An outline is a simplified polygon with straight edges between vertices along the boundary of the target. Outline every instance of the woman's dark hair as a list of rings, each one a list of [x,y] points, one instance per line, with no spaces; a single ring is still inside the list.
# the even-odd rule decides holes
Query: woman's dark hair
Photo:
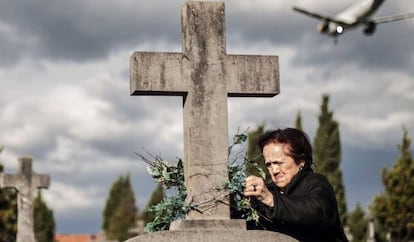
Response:
[[[306,133],[298,129],[292,128],[288,128],[284,129],[279,129],[265,132],[259,139],[257,143],[262,150],[268,144],[273,143],[288,144],[290,154],[287,154],[294,159],[295,163],[298,164],[302,161],[305,161],[305,167],[309,167],[313,164],[312,151],[312,147],[309,141],[309,138]]]

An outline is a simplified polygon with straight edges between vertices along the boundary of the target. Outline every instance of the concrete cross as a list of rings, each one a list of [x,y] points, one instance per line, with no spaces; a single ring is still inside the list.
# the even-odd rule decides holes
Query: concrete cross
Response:
[[[193,220],[230,220],[230,211],[229,206],[219,201],[223,199],[226,204],[226,194],[214,190],[228,180],[228,134],[227,97],[272,97],[279,93],[279,79],[278,56],[265,56],[227,55],[225,45],[224,3],[218,2],[197,2],[189,1],[183,5],[181,14],[182,26],[182,53],[135,52],[131,57],[130,64],[130,87],[131,95],[164,95],[183,96],[184,146],[185,179],[189,201],[200,205],[201,213],[194,211],[190,212],[186,219]]]
[[[368,235],[367,242],[375,242],[375,218],[373,214],[369,211],[368,211],[366,215],[366,219],[368,222]]]
[[[19,165],[17,174],[13,175],[9,174],[0,174],[0,188],[11,187],[15,187],[18,191],[18,214],[17,237],[16,242],[35,242],[33,222],[33,191],[39,188],[47,188],[50,183],[50,177],[47,175],[41,175],[37,174],[32,171],[32,159],[28,157],[23,157],[18,159]]]

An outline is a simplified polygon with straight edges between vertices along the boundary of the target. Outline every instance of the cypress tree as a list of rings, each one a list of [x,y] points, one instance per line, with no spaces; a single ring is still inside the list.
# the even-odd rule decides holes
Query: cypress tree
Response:
[[[249,132],[248,133],[248,141],[247,158],[248,162],[246,165],[246,174],[248,175],[252,175],[260,177],[260,173],[258,169],[265,172],[266,176],[265,181],[267,183],[271,183],[272,181],[269,174],[267,169],[264,163],[264,160],[262,154],[262,150],[260,150],[260,148],[257,144],[257,142],[260,136],[265,132],[264,128],[264,124],[262,124],[258,126],[256,130]]]
[[[15,241],[16,237],[17,227],[17,193],[16,189],[12,188],[2,188],[0,191],[0,241]],[[4,168],[0,160],[0,173],[2,173]],[[3,150],[3,146],[0,145],[0,155]]]
[[[321,110],[319,117],[319,124],[313,144],[313,148],[314,162],[316,166],[316,170],[320,173],[326,176],[333,187],[338,204],[338,209],[340,214],[341,220],[344,225],[346,224],[346,215],[347,213],[346,208],[345,189],[343,184],[342,173],[340,169],[341,153],[341,148],[339,126],[338,122],[333,119],[333,112],[329,110],[328,106],[329,100],[329,95],[323,95],[322,99]]]
[[[247,159],[250,160],[258,160],[263,159],[262,156],[262,152],[257,144],[258,139],[264,132],[264,124],[260,124],[254,131],[248,132],[248,142]]]
[[[295,128],[303,131],[302,122],[301,114],[300,111],[298,111],[297,116],[295,122]]]
[[[151,211],[150,210],[151,207],[159,203],[163,200],[164,196],[164,191],[163,187],[161,183],[159,183],[156,188],[153,192],[149,200],[142,216],[142,220],[144,221],[144,225],[154,220],[155,216],[155,212]]]
[[[353,242],[363,242],[367,241],[367,222],[365,216],[365,214],[360,204],[358,202],[355,209],[355,210],[349,214],[348,221],[350,231],[353,237]]]
[[[47,207],[46,203],[43,201],[42,196],[39,190],[37,196],[34,201],[34,229],[36,241],[47,242],[54,242],[55,228],[55,223],[53,213],[53,211]]]
[[[138,210],[135,204],[135,200],[134,195],[128,174],[125,177],[121,176],[119,178],[111,187],[110,194],[106,202],[103,214],[103,221],[102,228],[105,232],[108,239],[113,240],[123,241],[133,236],[134,235],[129,233],[129,230],[135,226],[136,218]]]
[[[382,179],[385,189],[384,194],[377,196],[370,208],[374,215],[374,216],[381,228],[385,228],[391,235],[392,241],[410,241],[414,239],[414,162],[411,155],[410,146],[411,141],[408,137],[407,131],[404,129],[402,144],[398,146],[400,153],[400,158],[396,160],[394,164],[390,170],[383,168],[382,173]]]
[[[119,203],[120,198],[122,193],[123,177],[124,176],[120,176],[112,185],[111,189],[110,190],[110,194],[106,202],[106,203],[103,214],[103,218],[102,229],[107,232],[109,225],[109,221]]]

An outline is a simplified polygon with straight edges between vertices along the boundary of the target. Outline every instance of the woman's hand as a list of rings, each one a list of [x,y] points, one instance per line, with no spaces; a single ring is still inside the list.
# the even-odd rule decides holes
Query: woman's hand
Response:
[[[267,188],[262,178],[254,176],[250,176],[245,179],[245,188],[244,195],[247,196],[255,196],[257,200],[270,207],[274,207],[274,200],[273,195]]]

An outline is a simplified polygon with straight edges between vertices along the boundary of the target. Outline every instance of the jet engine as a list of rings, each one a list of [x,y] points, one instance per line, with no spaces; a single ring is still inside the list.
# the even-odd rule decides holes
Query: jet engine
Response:
[[[327,21],[325,21],[323,22],[319,24],[318,24],[317,28],[318,32],[319,32],[323,34],[328,32],[329,28],[329,22]]]
[[[367,35],[373,35],[375,33],[376,27],[376,23],[372,22],[367,22],[369,23],[366,23],[363,29],[364,34]]]

